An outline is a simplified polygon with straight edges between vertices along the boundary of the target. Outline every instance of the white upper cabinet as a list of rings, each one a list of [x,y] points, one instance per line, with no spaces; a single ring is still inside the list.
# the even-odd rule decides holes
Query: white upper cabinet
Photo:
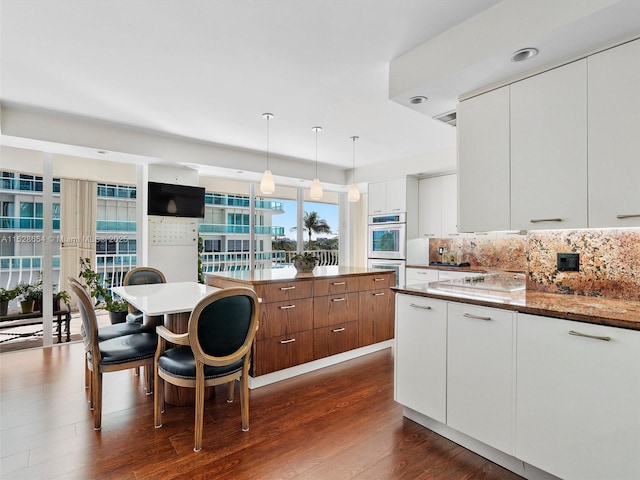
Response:
[[[560,228],[580,228],[587,225],[587,61],[583,59],[515,83],[510,86],[511,119],[511,229]]]
[[[460,232],[510,230],[510,136],[509,113],[509,85],[479,96],[471,98],[460,103],[457,112],[458,172],[458,196],[459,200],[458,227]]]
[[[457,235],[457,185],[456,174],[421,179],[418,183],[419,187],[419,220],[418,235],[422,237],[438,238]]]
[[[403,178],[385,181],[372,183],[368,184],[368,211],[369,215],[374,215],[386,213],[407,212],[407,180]]]
[[[589,112],[588,129],[589,167],[589,225],[593,227],[607,227],[640,226],[640,39],[600,53],[588,58],[588,94]]]

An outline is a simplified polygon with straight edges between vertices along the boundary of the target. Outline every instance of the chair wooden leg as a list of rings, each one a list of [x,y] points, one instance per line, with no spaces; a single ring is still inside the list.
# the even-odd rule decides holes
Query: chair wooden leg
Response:
[[[202,446],[204,409],[204,395],[205,391],[204,382],[204,368],[202,364],[196,364],[196,381],[195,404],[195,418],[194,451],[200,451]]]
[[[156,428],[162,427],[162,413],[164,410],[164,384],[163,379],[159,376],[158,372],[157,361],[154,364],[154,388],[155,392],[154,401],[154,423]]]
[[[85,389],[89,389],[90,387],[90,380],[91,382],[90,376],[90,372],[88,366],[88,361],[85,354],[84,364],[85,378]]]
[[[102,404],[102,372],[98,371],[93,371],[92,380],[92,394],[94,407],[93,411],[94,423],[94,430],[101,430]]]
[[[146,394],[149,395],[153,394],[153,386],[154,380],[152,377],[152,370],[149,365],[145,365],[144,368],[144,373],[146,385]]]
[[[232,403],[234,400],[234,380],[228,382],[228,394],[227,401],[228,403]]]
[[[244,374],[240,379],[240,401],[241,405],[242,427],[243,431],[249,431],[249,404],[248,383]]]

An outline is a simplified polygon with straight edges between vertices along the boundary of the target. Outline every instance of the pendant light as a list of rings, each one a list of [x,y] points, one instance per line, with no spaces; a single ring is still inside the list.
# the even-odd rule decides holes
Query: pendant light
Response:
[[[357,136],[353,136],[349,138],[351,138],[353,142],[353,152],[352,175],[352,183],[348,189],[348,200],[351,202],[358,202],[360,198],[360,192],[358,187],[355,182],[355,142],[360,138]]]
[[[316,126],[311,129],[316,133],[316,157],[315,164],[316,172],[315,177],[311,184],[310,191],[310,198],[313,200],[320,200],[323,195],[323,190],[320,182],[318,176],[318,156],[317,152],[318,138],[318,132],[322,131],[322,127]]]
[[[274,193],[275,189],[275,184],[274,179],[272,173],[269,168],[269,120],[273,117],[273,113],[263,113],[262,115],[267,121],[267,146],[266,150],[267,154],[267,167],[262,177],[260,184],[260,190],[262,194],[266,195],[270,195]]]

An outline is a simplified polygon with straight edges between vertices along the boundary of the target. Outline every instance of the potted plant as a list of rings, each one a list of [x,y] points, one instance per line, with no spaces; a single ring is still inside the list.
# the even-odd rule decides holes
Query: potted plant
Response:
[[[53,294],[53,311],[56,312],[61,310],[61,307],[64,303],[65,305],[70,303],[70,296],[68,292],[63,290]]]
[[[292,256],[294,266],[299,273],[304,272],[311,272],[317,264],[318,260],[316,256],[308,252],[303,253]]]
[[[85,285],[89,290],[90,295],[95,299],[95,306],[100,306],[109,312],[110,320],[112,324],[125,322],[128,309],[128,303],[113,295],[101,275],[93,270],[89,258],[80,258],[80,265],[81,267],[80,276],[84,281]]]
[[[13,289],[7,289],[0,287],[0,316],[6,316],[8,313],[8,302],[16,298],[17,292]]]
[[[19,282],[15,290],[17,294],[16,297],[20,304],[21,312],[24,314],[33,312],[34,304],[35,300],[42,297],[42,292],[40,282],[36,284],[31,284],[24,282]]]

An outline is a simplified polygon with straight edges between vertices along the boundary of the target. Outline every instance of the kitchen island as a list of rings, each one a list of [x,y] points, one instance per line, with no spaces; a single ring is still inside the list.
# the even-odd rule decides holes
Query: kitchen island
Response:
[[[221,288],[242,286],[253,289],[261,299],[260,325],[254,342],[252,366],[249,385],[254,388],[376,351],[393,346],[394,326],[394,296],[390,289],[395,283],[395,273],[391,271],[352,267],[325,266],[315,268],[311,273],[298,273],[293,267],[212,273],[206,275],[206,284]]]
[[[599,479],[640,479],[640,303],[634,301],[533,292],[526,291],[523,275],[501,273],[462,279],[393,288],[396,293],[396,328],[395,399],[404,406],[405,416],[527,478]]]

